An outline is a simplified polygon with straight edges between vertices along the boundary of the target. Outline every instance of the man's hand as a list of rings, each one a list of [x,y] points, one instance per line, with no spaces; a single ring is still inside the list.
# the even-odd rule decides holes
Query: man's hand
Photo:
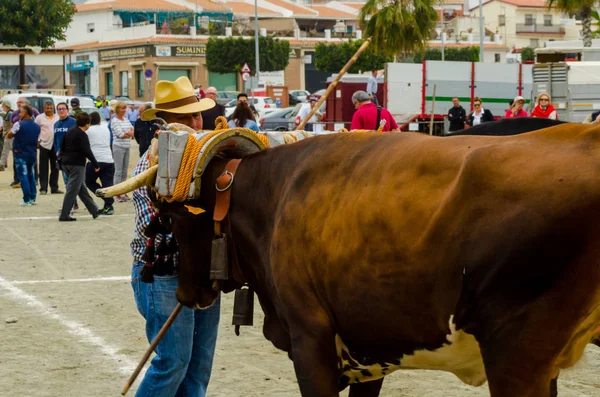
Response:
[[[100,168],[95,168],[94,170],[97,174],[100,170]]]
[[[453,117],[451,113],[449,113],[448,116],[450,118],[452,118]]]

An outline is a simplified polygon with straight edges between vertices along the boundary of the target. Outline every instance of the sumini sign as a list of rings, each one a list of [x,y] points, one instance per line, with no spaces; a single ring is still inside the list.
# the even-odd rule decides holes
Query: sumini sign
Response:
[[[108,60],[129,58],[146,57],[150,57],[150,47],[146,46],[141,47],[134,47],[100,51],[99,53],[99,57],[101,61]]]
[[[157,57],[169,57],[173,56],[178,57],[202,57],[206,56],[206,46],[156,46],[155,49]]]

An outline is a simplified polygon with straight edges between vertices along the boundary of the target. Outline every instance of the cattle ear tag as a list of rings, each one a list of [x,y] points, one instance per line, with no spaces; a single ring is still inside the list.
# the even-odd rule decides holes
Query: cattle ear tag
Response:
[[[207,211],[199,207],[195,207],[188,205],[184,205],[187,210],[194,215],[198,215]]]
[[[210,279],[214,281],[217,280],[228,280],[229,276],[228,272],[229,268],[227,244],[227,238],[225,234],[221,235],[212,240],[211,258]]]

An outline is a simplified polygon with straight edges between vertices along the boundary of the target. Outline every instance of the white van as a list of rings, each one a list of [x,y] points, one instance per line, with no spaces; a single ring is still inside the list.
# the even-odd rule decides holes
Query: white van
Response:
[[[4,96],[1,100],[3,102],[7,101],[9,103],[12,110],[17,110],[17,100],[22,97],[26,98],[29,102],[31,106],[38,110],[39,112],[43,112],[43,106],[46,101],[50,101],[54,103],[55,107],[58,102],[57,97],[52,95],[40,93],[23,93],[19,94],[8,94]]]
[[[73,98],[77,98],[80,102],[80,107],[83,108],[95,107],[95,105],[94,101],[90,98],[86,97],[66,96],[53,96],[55,99],[55,103],[66,102],[69,106],[70,109],[71,107],[71,101]]]

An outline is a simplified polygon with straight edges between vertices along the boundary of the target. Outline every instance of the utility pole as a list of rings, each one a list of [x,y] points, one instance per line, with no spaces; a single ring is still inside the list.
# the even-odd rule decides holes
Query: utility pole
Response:
[[[258,9],[257,0],[254,1],[255,21],[255,80],[256,88],[258,88],[260,72],[259,71],[259,34],[258,13]],[[254,98],[254,85],[253,83],[252,98]]]
[[[483,10],[482,6],[483,1],[479,0],[479,13],[480,35],[480,62],[484,63],[484,33],[485,33],[484,29]]]
[[[442,23],[441,30],[441,60],[444,61],[445,61],[445,40],[444,33],[445,29],[444,22],[445,17],[444,16],[444,10],[442,7],[441,14],[441,19]]]

